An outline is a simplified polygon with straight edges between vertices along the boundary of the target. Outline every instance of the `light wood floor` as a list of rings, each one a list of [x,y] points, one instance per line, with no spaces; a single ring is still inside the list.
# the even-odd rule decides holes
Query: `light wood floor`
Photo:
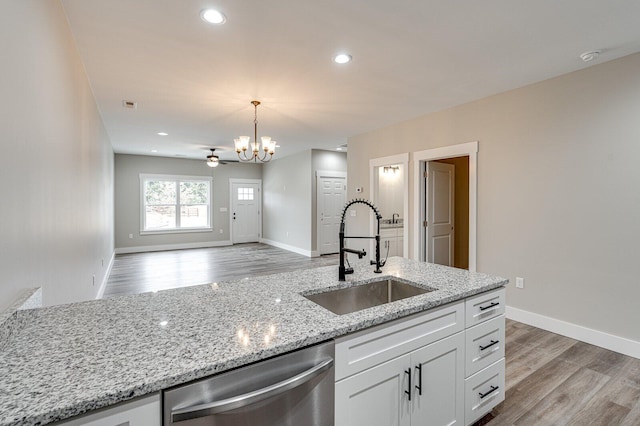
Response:
[[[629,357],[507,319],[506,336],[506,400],[476,424],[494,426],[503,425],[640,426],[640,360]],[[105,297],[121,294],[130,294],[268,274],[312,267],[339,264],[337,255],[310,258],[262,244],[244,244],[228,247],[118,255],[115,260],[105,293]]]

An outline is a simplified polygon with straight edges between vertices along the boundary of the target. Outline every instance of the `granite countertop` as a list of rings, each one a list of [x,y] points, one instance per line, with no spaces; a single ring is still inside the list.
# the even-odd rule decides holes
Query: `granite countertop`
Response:
[[[375,274],[366,260],[352,262],[356,272],[341,284],[337,279],[337,266],[332,266],[185,288],[35,309],[19,332],[12,335],[0,352],[0,425],[24,425],[45,424],[70,417],[313,344],[505,285],[508,281],[503,278],[395,257],[389,259],[381,274]],[[301,296],[379,279],[390,276],[410,281],[436,290],[426,294],[350,314],[338,316]]]

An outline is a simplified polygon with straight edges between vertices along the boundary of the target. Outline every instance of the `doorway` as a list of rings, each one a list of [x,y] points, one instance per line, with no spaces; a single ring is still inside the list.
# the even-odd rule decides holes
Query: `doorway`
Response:
[[[408,225],[409,199],[408,174],[409,153],[371,159],[369,163],[370,174],[371,201],[376,205],[382,216],[380,233],[381,241],[381,257],[392,256],[408,257],[409,247],[409,229]],[[377,223],[373,215],[370,215],[370,235],[375,235],[377,230]],[[375,253],[373,240],[369,249],[372,257]]]
[[[418,219],[414,221],[413,258],[424,261],[434,259],[434,257],[447,258],[452,266],[465,267],[471,272],[476,272],[476,239],[477,209],[477,163],[478,141],[462,144],[422,151],[414,153],[414,206],[414,216]],[[458,178],[450,183],[454,199],[454,205],[436,206],[428,206],[430,182],[424,174],[428,163],[432,165],[437,164],[443,165],[447,163],[456,168]],[[440,213],[439,221],[448,215],[452,222],[449,227],[453,226],[453,233],[442,239],[440,247],[434,247],[435,243],[430,246],[429,241],[429,208]],[[445,242],[460,249],[450,251]],[[431,251],[440,251],[440,255],[428,252]],[[455,181],[459,184],[456,191]],[[447,255],[442,254],[446,250]]]
[[[261,213],[261,179],[229,179],[230,185],[231,210],[230,219],[231,223],[230,227],[232,244],[254,242],[258,242],[261,237],[262,226]]]
[[[316,191],[317,203],[317,235],[319,254],[321,255],[339,253],[339,228],[343,209],[346,203],[346,173],[338,172],[325,172],[317,171]]]

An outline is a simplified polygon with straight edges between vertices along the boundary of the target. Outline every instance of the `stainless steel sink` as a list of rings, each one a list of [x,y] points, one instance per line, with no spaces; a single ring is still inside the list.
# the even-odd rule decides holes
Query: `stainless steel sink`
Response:
[[[304,296],[308,299],[338,315],[346,314],[415,296],[427,293],[434,290],[419,287],[391,279],[387,279],[361,285],[315,294]]]

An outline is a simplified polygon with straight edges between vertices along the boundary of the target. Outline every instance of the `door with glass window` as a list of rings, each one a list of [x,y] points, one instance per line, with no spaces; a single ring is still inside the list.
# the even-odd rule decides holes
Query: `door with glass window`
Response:
[[[232,209],[231,213],[232,229],[232,243],[258,242],[261,236],[261,185],[259,181],[250,181],[245,182],[231,182],[231,191]]]

